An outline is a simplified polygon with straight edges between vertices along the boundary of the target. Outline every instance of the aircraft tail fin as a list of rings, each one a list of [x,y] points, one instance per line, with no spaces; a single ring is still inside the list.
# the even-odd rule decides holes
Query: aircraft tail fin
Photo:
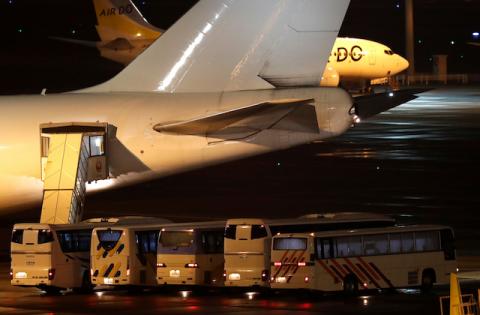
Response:
[[[81,91],[85,92],[153,92],[173,93],[178,92],[213,92],[270,89],[274,87],[266,78],[288,83],[289,86],[318,86],[330,53],[350,0],[201,0],[136,59],[114,78],[100,85]]]
[[[129,40],[142,39],[157,39],[163,32],[163,31],[153,26],[146,21],[140,12],[131,0],[93,0],[94,5],[97,18],[98,25],[96,26],[98,34],[102,41],[111,41],[120,38],[124,38]]]

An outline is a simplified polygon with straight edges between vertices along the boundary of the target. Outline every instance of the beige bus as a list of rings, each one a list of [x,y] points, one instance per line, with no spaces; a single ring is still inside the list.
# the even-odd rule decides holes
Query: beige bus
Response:
[[[270,269],[271,236],[279,233],[310,232],[332,230],[347,228],[370,228],[394,225],[395,220],[387,216],[369,213],[344,212],[340,213],[314,214],[291,219],[264,220],[255,218],[231,219],[227,221],[225,229],[224,251],[225,261],[225,286],[232,287],[269,287]]]
[[[171,222],[160,218],[156,220],[152,220],[147,224],[125,225],[110,227],[95,228],[92,233],[91,242],[91,281],[93,285],[125,286],[130,289],[157,285],[156,276],[157,246],[159,233],[161,229]]]
[[[202,286],[223,286],[224,256],[223,249],[224,233],[225,221],[217,221],[215,222],[200,222],[184,224],[174,224],[163,228],[160,232],[157,250],[157,281],[159,285]]]
[[[414,287],[420,287],[426,290],[431,288],[433,284],[448,284],[450,273],[456,271],[457,265],[455,256],[454,237],[452,229],[445,226],[425,225],[399,226],[380,228],[291,234],[280,234],[273,237],[271,256],[271,288],[276,289],[306,289],[324,291],[343,291],[350,294],[369,289],[388,289]]]
[[[76,224],[58,224],[26,223],[14,224],[11,241],[11,284],[17,286],[32,286],[37,287],[49,293],[56,293],[63,289],[69,288],[86,291],[92,288],[89,274],[90,266],[90,244],[91,232],[95,226],[108,226],[116,224],[121,221],[126,222],[141,220],[137,217],[126,217],[122,218],[92,219]]]

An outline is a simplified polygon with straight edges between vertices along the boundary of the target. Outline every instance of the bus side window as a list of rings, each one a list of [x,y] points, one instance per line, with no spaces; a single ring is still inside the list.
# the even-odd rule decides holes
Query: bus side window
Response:
[[[145,232],[141,231],[143,232],[138,232],[136,233],[136,237],[137,249],[140,254],[144,254],[148,252],[148,240],[145,234]]]
[[[152,253],[156,253],[157,251],[157,243],[159,232],[157,231],[152,231],[148,233],[148,252]]]
[[[438,231],[427,231],[423,232],[415,232],[415,250],[418,251],[435,251],[440,249],[439,235]]]
[[[341,237],[337,238],[337,257],[341,257],[360,256],[362,252],[362,241],[360,236],[351,236],[349,237]]]
[[[158,231],[142,231],[136,233],[136,237],[137,245],[139,253],[143,254],[148,253],[156,253],[157,250],[156,245],[157,247]]]
[[[414,237],[413,232],[405,232],[407,233],[402,233],[402,252],[406,253],[415,251],[414,250]]]
[[[387,253],[388,243],[388,239],[386,234],[378,234],[374,235],[365,235],[363,238],[364,251],[364,255],[382,255]]]
[[[268,235],[267,231],[264,225],[252,225],[251,230],[251,239],[257,239],[267,237]]]
[[[443,229],[445,230],[441,230],[441,248],[443,249],[444,253],[445,260],[455,260],[455,250],[454,237],[452,231],[449,229]]]
[[[225,227],[224,237],[230,239],[236,239],[236,233],[237,225],[229,225]]]
[[[202,235],[202,242],[203,248],[205,253],[213,254],[214,253],[223,253],[223,236],[221,233],[215,232],[203,232]]]
[[[49,230],[39,230],[38,233],[38,238],[37,243],[40,244],[48,243],[53,241],[53,233]]]
[[[18,230],[13,230],[12,235],[12,240],[10,240],[14,243],[22,244],[23,242],[23,234],[24,230],[20,229]]]
[[[401,253],[402,250],[401,245],[401,234],[399,233],[391,233],[393,234],[389,234],[389,252],[393,254]]]
[[[327,259],[332,258],[334,257],[334,253],[332,243],[333,243],[332,239],[328,238],[329,239],[323,238],[317,238],[316,241],[316,257],[319,259]]]
[[[336,253],[335,253],[332,239],[323,239],[323,257],[326,258],[334,258]]]

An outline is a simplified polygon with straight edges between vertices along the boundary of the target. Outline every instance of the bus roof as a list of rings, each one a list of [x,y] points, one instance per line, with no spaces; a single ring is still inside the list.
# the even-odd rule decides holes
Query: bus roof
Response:
[[[206,228],[210,228],[215,227],[224,228],[226,221],[201,221],[199,222],[172,223],[169,222],[163,223],[141,224],[135,225],[128,225],[120,224],[113,227],[116,229],[129,230],[133,230],[166,229],[172,230],[179,229],[185,229]],[[110,226],[105,226],[101,227],[95,228],[95,230],[104,230],[112,227]]]
[[[84,229],[98,227],[106,227],[115,226],[119,224],[124,224],[135,225],[144,224],[147,222],[154,222],[159,223],[161,222],[170,223],[171,221],[161,218],[148,217],[134,216],[127,216],[123,217],[97,218],[88,219],[78,223],[72,224],[59,224],[37,223],[18,223],[14,225],[13,229],[56,229],[54,230],[63,229]]]
[[[303,237],[307,236],[318,237],[350,236],[355,235],[362,235],[366,234],[370,235],[374,234],[393,233],[407,232],[426,231],[436,230],[453,229],[449,226],[437,225],[397,225],[395,226],[386,227],[378,228],[368,228],[349,230],[334,230],[321,232],[307,233],[278,233],[273,237]]]

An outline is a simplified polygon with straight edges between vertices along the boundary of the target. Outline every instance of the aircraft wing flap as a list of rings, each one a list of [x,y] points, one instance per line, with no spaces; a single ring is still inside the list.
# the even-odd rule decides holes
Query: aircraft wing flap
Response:
[[[244,137],[261,131],[270,128],[284,117],[300,106],[313,102],[313,99],[301,99],[299,100],[281,100],[264,102],[233,110],[223,112],[186,121],[155,125],[154,130],[161,132],[189,135],[204,135],[208,137],[228,138],[235,137]]]

